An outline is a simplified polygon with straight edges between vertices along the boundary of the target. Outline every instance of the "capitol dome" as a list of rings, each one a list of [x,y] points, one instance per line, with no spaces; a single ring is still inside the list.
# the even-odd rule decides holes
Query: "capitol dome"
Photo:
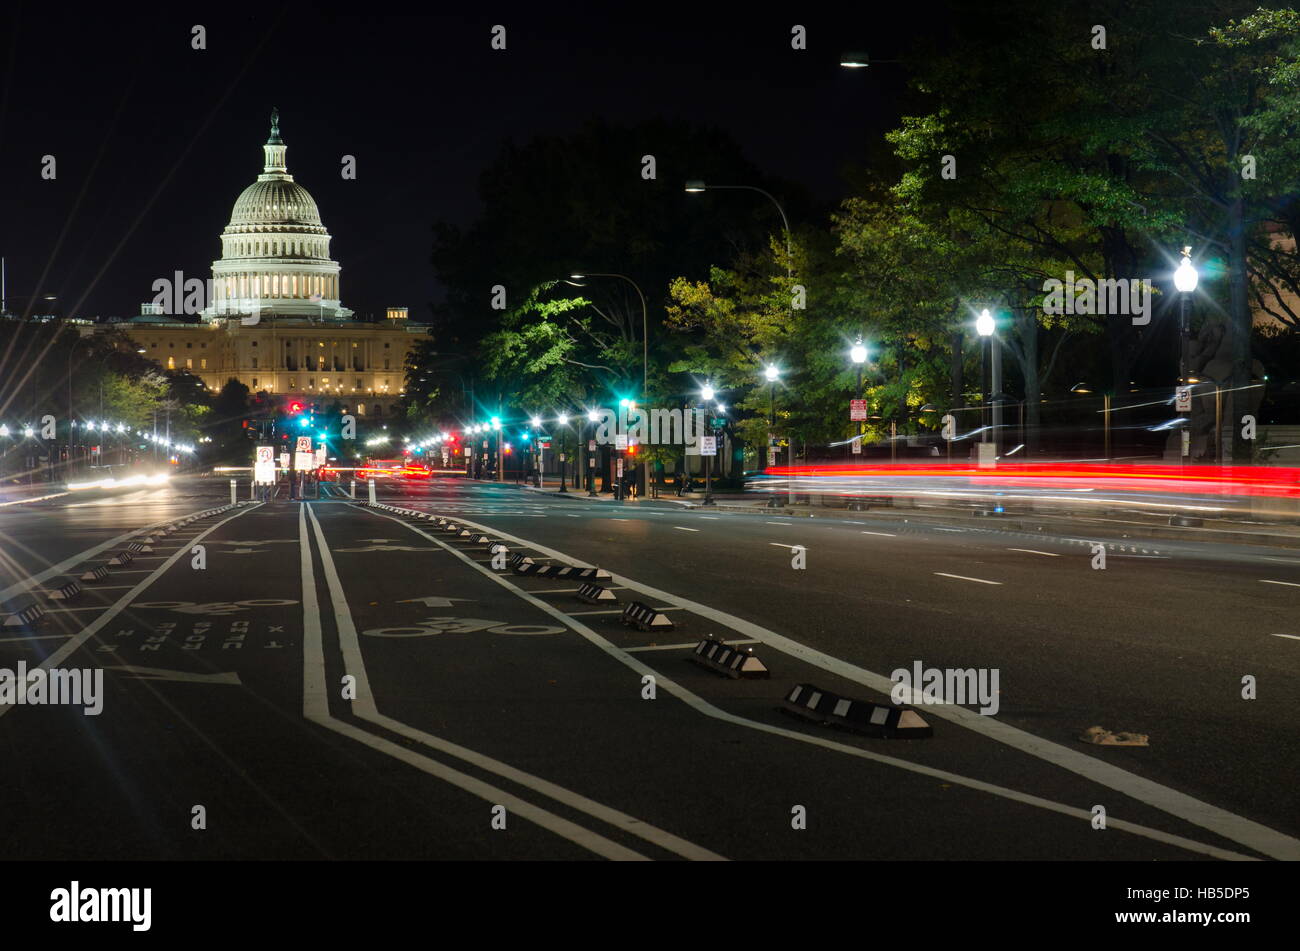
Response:
[[[254,182],[243,191],[235,203],[227,233],[262,230],[276,230],[282,226],[307,230],[313,233],[324,233],[317,205],[305,188],[293,181],[291,176],[286,175],[275,179]]]
[[[270,136],[264,146],[263,173],[236,198],[229,223],[221,234],[222,258],[213,263],[214,299],[204,315],[209,319],[248,315],[347,320],[353,313],[341,305],[339,286],[340,266],[328,256],[331,237],[324,226],[315,199],[288,171],[285,158],[287,147],[280,136],[278,111],[273,110]]]

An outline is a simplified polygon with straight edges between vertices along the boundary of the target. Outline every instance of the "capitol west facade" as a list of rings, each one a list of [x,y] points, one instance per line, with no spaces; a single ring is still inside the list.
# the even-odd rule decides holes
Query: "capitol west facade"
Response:
[[[236,200],[229,223],[221,234],[222,256],[212,264],[211,298],[196,323],[160,311],[171,309],[146,304],[141,315],[117,325],[165,369],[191,371],[212,391],[217,391],[234,378],[252,390],[329,405],[338,400],[348,412],[367,417],[392,416],[403,391],[407,353],[428,334],[426,328],[408,324],[406,308],[389,308],[382,323],[356,321],[340,299],[340,265],[329,257],[330,239],[313,198],[287,171],[277,114],[273,113],[271,133],[264,147],[264,171]]]

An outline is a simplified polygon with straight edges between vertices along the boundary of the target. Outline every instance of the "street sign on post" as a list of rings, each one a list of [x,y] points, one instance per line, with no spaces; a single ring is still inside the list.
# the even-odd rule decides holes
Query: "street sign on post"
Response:
[[[1192,407],[1191,386],[1179,386],[1176,390],[1176,394],[1175,407],[1177,412],[1190,412]]]
[[[307,471],[314,468],[314,456],[311,436],[298,436],[296,442],[294,468],[300,471]]]
[[[270,446],[257,446],[256,451],[254,473],[254,483],[261,485],[275,484],[276,479],[276,470],[274,456],[274,448]]]
[[[700,445],[699,454],[702,456],[717,456],[716,443],[716,437],[710,436],[700,438]]]
[[[768,465],[773,467],[776,463],[777,451],[776,447],[768,447]]]
[[[850,401],[850,421],[865,421],[867,418],[867,401],[864,399],[854,399]]]
[[[852,454],[862,454],[862,440],[860,436],[852,439]]]
[[[619,451],[625,451],[628,447],[628,436],[625,434],[616,434],[615,439],[615,448]]]

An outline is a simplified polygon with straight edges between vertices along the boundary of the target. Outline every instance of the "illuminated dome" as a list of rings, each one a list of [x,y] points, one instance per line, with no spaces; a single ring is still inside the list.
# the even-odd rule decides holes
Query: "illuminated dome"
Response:
[[[222,233],[222,259],[213,263],[214,301],[204,314],[208,319],[249,315],[349,319],[353,312],[341,306],[339,287],[340,266],[329,257],[330,236],[322,222],[316,202],[303,186],[295,182],[285,163],[286,146],[280,136],[278,111],[273,110],[270,136],[264,145],[264,172],[240,194],[233,207],[230,222]]]
[[[305,188],[293,181],[290,175],[273,176],[263,175],[240,195],[235,204],[230,223],[226,230],[226,234],[253,231],[277,230],[283,226],[311,233],[325,233],[315,201]]]

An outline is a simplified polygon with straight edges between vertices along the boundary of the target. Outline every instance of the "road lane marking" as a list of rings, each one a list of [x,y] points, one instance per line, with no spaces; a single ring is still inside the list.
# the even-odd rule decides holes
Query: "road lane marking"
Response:
[[[781,543],[770,542],[769,545],[777,547],[781,547],[793,550],[800,549],[807,550],[806,546],[798,545],[793,545]]]
[[[896,533],[888,533],[872,531],[862,531],[861,534],[865,534],[870,535],[888,537],[896,537]]]
[[[319,665],[319,674],[313,675],[311,695],[304,689],[304,714],[330,728],[349,735],[467,791],[492,804],[505,804],[512,812],[603,857],[615,860],[649,860],[646,856],[498,788],[409,749],[334,719],[329,713],[324,685],[325,661],[311,555],[306,538],[306,518],[310,517],[335,618],[345,670],[357,677],[358,699],[349,702],[355,716],[507,779],[680,856],[695,860],[726,860],[719,855],[636,818],[512,766],[379,713],[370,686],[355,625],[343,589],[320,524],[310,506],[301,508],[300,532],[303,539],[304,647],[312,646],[311,665]],[[460,552],[447,547],[453,555],[500,582],[498,575],[476,566]],[[408,525],[439,546],[444,542]],[[310,616],[305,608],[310,595],[314,610]],[[309,698],[316,706],[309,713],[307,706]]]
[[[1258,579],[1263,583],[1288,586],[1300,587],[1300,584],[1288,582],[1265,579]]]
[[[135,600],[136,596],[144,591],[185,555],[185,551],[179,551],[153,570],[143,569],[149,576],[134,586],[114,603],[103,610],[101,614],[78,633],[74,635],[52,653],[46,656],[37,666],[46,670],[60,665],[65,659],[82,646],[114,617]],[[234,513],[208,527],[195,538],[201,539],[227,523],[258,507],[254,505],[237,509]],[[0,703],[0,718],[15,707]]]
[[[46,634],[44,635],[31,635],[16,637],[4,638],[0,638],[0,643],[25,642],[25,641],[46,639],[65,638],[73,636],[69,634]]]
[[[1084,753],[958,705],[926,705],[928,715],[951,721],[1028,755],[1050,763],[1273,858],[1300,860],[1300,840]],[[643,675],[654,675],[659,685],[709,716],[923,774],[1091,822],[1089,811],[963,776],[743,718],[715,707],[636,659],[578,621],[567,622],[609,655],[616,657]],[[890,678],[824,653],[761,626],[709,606],[671,594],[618,574],[611,579],[646,596],[679,601],[686,610],[756,639],[784,653],[889,696],[895,684]],[[1209,856],[1237,860],[1256,860],[1250,856],[1112,817],[1108,816],[1109,826]],[[561,552],[501,531],[502,538],[563,559]],[[562,620],[567,616],[515,587],[514,590]],[[579,567],[595,567],[572,557],[568,562]],[[418,527],[395,521],[422,535]]]
[[[933,529],[937,531],[960,533],[967,531],[962,529],[957,529],[941,527],[933,526]]]
[[[639,647],[622,648],[623,650],[630,653],[656,651],[686,649],[693,649],[698,646],[698,642],[690,642],[692,643],[661,645],[651,645]],[[722,643],[729,645],[734,645],[762,643],[755,639],[739,639],[737,640],[727,640]]]
[[[133,538],[145,535],[163,526],[206,510],[200,509],[193,512],[154,523],[144,528],[130,531],[77,554],[20,582],[15,583],[0,591],[0,602],[6,601],[55,576],[68,573],[70,569],[83,562],[89,560],[99,554]]]
[[[1280,634],[1272,634],[1272,636],[1283,638],[1300,640],[1300,636],[1296,635]]]
[[[1059,553],[1052,553],[1043,551],[1017,548],[1009,548],[1006,550],[1011,551],[1029,553],[1052,557],[1059,557]]]
[[[721,517],[713,516],[704,516],[702,515],[697,517],[706,520],[717,520]]]
[[[981,583],[991,585],[1002,585],[1002,582],[993,581],[965,576],[956,575],[943,572],[932,572],[936,575],[955,579]]]
[[[699,529],[690,528],[681,526],[672,526],[676,529],[691,532],[699,532]]]
[[[789,522],[773,521],[766,521],[765,524],[776,525],[789,525],[794,524]]]

